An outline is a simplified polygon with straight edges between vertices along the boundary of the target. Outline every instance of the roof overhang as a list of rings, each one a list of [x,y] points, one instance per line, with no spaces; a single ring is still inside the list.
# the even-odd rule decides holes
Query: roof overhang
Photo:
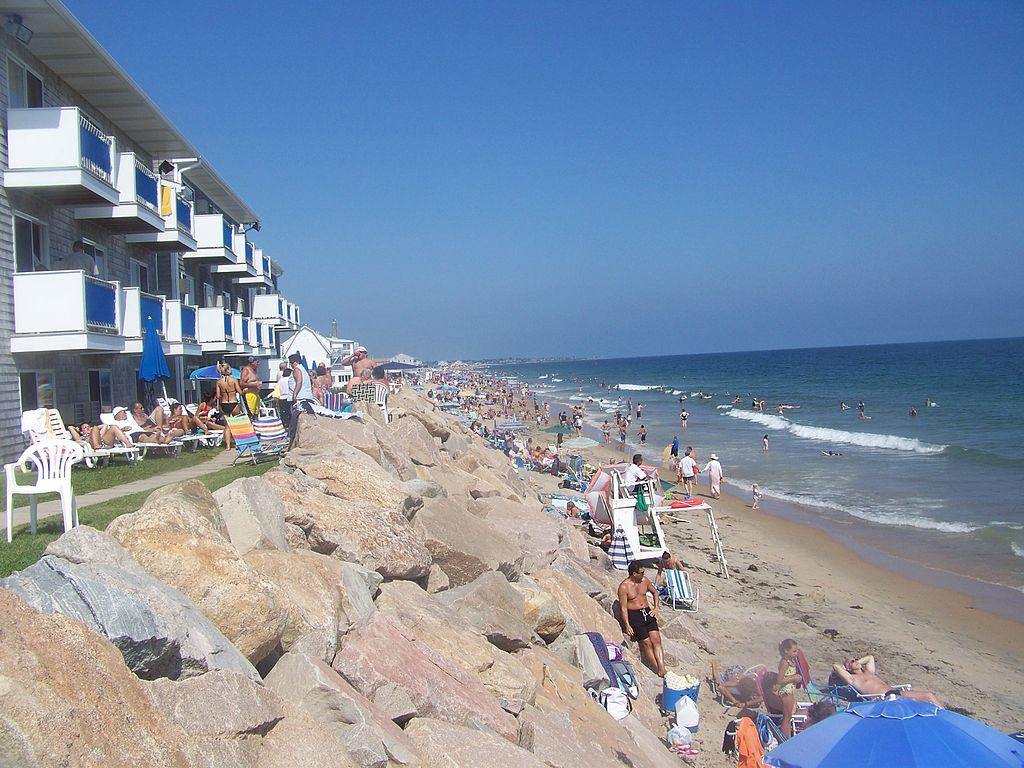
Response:
[[[34,33],[28,49],[154,159],[202,157],[196,149],[66,7],[56,0],[0,0],[0,14],[17,13]],[[201,164],[186,173],[187,177],[228,215],[240,223],[257,222],[258,216],[204,158]]]

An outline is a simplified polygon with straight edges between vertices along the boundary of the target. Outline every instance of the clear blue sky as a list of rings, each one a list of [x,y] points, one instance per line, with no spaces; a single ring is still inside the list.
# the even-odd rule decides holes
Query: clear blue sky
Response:
[[[403,351],[428,358],[575,354],[630,355],[1024,335],[1024,2],[714,3],[652,2],[219,2],[131,3],[67,0],[78,17],[263,217],[257,241],[285,265],[284,291],[303,306],[305,321],[323,330],[336,317],[343,335],[360,339],[379,355]]]

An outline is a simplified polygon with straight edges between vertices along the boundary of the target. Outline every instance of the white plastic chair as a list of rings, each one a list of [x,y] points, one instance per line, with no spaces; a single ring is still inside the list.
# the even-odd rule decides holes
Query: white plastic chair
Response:
[[[7,543],[12,542],[13,512],[13,495],[29,495],[31,533],[35,535],[37,528],[37,494],[55,492],[60,495],[65,532],[78,525],[78,513],[71,482],[71,470],[73,465],[84,458],[85,448],[72,440],[47,440],[32,445],[24,451],[17,462],[4,465],[6,485],[6,511]],[[37,477],[34,485],[21,485],[17,483],[17,473],[19,469],[24,472],[34,468]]]

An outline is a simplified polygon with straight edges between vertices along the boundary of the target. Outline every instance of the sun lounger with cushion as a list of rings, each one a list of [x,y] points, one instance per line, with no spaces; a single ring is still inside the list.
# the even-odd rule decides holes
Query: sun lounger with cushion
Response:
[[[64,424],[61,414],[57,409],[43,408],[36,412],[27,412],[23,414],[22,424],[31,426],[24,431],[29,435],[30,443],[35,444],[45,440],[67,440],[75,442],[74,438]],[[95,449],[86,439],[76,441],[84,448],[85,454],[82,461],[89,469],[108,463],[113,456],[124,456],[129,463],[140,459],[139,452],[135,447],[119,446]]]

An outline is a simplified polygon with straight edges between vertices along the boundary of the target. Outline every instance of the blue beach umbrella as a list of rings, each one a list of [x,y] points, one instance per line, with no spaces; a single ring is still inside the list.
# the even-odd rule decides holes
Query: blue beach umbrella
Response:
[[[214,381],[220,378],[220,374],[217,371],[216,365],[211,365],[196,369],[189,374],[189,379],[193,381]],[[240,378],[240,370],[232,367],[231,373],[234,378]]]
[[[152,317],[148,317],[142,347],[142,354],[138,375],[140,380],[147,382],[153,382],[160,378],[167,379],[171,376],[156,328],[155,322]]]
[[[974,719],[925,703],[903,698],[857,704],[825,719],[783,743],[765,755],[764,764],[778,768],[888,768],[895,765],[904,768],[1024,768],[1024,746],[1009,737]]]

